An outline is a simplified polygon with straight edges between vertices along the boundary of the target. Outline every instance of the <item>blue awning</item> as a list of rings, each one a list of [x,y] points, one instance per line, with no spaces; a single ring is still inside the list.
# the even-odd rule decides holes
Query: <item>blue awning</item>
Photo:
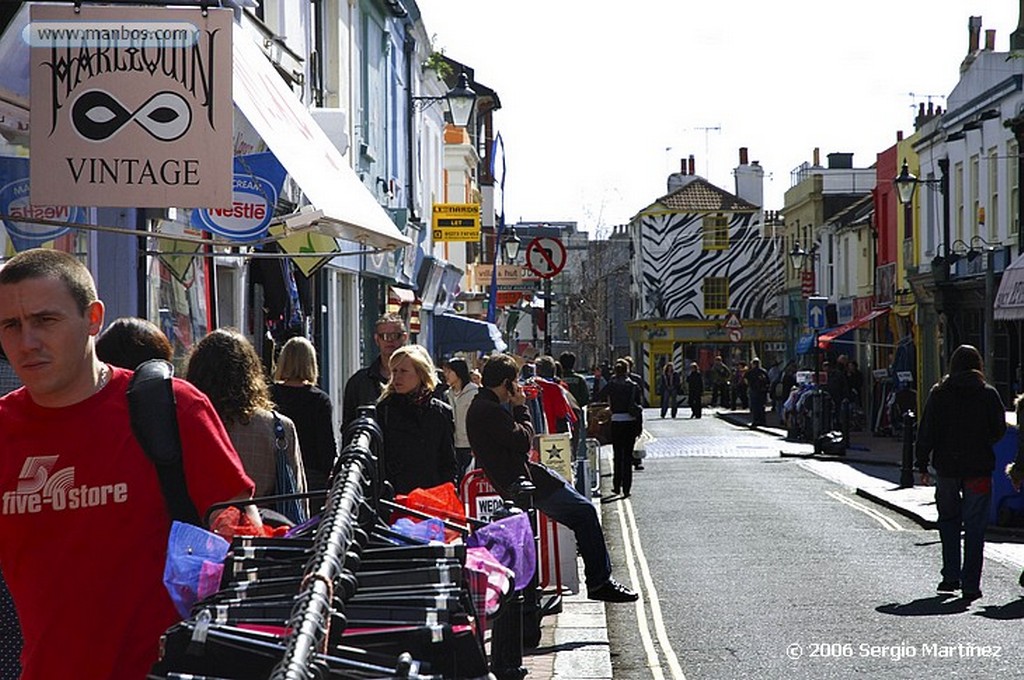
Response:
[[[492,323],[454,314],[434,315],[433,335],[435,356],[446,356],[458,351],[503,352],[507,347],[497,326]]]

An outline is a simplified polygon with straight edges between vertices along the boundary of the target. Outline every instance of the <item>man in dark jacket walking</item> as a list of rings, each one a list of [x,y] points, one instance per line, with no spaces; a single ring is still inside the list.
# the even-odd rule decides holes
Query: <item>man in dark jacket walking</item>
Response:
[[[567,481],[545,466],[528,460],[534,433],[522,386],[517,381],[517,369],[514,358],[505,354],[491,356],[482,369],[482,387],[470,406],[466,419],[467,433],[478,464],[501,495],[510,499],[512,486],[523,476],[535,485],[534,506],[553,520],[566,526],[574,532],[584,564],[589,599],[613,602],[634,602],[639,596],[611,576],[611,563],[600,522],[593,504],[577,492]]]
[[[408,342],[408,334],[403,318],[395,314],[385,314],[376,321],[375,328],[374,341],[379,350],[379,355],[370,365],[355,372],[346,383],[343,396],[341,429],[343,433],[348,424],[356,418],[359,406],[375,405],[382,394],[383,388],[390,378],[388,363],[392,352]]]
[[[942,551],[942,580],[937,588],[938,592],[952,592],[962,588],[962,598],[971,602],[982,596],[980,585],[983,560],[984,539],[991,495],[991,479],[995,461],[993,446],[1006,432],[1005,409],[997,390],[985,381],[981,355],[974,346],[961,345],[951,354],[949,374],[929,392],[918,430],[916,457],[922,484],[930,484],[929,460],[935,471],[935,494]],[[960,530],[964,532],[962,565]]]

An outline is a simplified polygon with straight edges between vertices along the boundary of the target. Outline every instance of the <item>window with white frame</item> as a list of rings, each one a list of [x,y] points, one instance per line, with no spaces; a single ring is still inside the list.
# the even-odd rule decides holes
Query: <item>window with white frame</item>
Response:
[[[986,217],[988,232],[986,236],[987,240],[993,242],[997,241],[999,228],[998,209],[999,186],[998,181],[998,150],[996,146],[989,149],[988,168],[988,207],[986,211]]]
[[[1008,222],[1010,233],[1016,235],[1019,229],[1018,198],[1019,190],[1018,157],[1018,146],[1015,140],[1009,140],[1007,147],[1007,161],[1006,170],[1008,193],[1008,199],[1007,203],[1008,211]]]

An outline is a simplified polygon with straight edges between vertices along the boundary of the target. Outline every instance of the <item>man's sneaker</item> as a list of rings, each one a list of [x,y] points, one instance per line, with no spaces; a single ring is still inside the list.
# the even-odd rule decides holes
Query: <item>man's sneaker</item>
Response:
[[[961,585],[959,581],[948,580],[944,580],[937,586],[937,592],[944,593],[951,593],[956,591],[960,589]]]
[[[607,582],[593,589],[588,589],[588,599],[608,602],[619,603],[633,602],[638,600],[639,595],[627,587],[619,583],[614,578],[610,578]]]

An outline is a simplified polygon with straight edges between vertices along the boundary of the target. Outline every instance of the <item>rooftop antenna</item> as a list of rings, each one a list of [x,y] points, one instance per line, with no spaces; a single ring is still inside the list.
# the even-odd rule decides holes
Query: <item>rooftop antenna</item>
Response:
[[[912,100],[924,98],[926,100],[926,104],[931,104],[933,99],[938,99],[945,100],[947,95],[939,94],[926,94],[910,92],[908,94],[912,99]],[[918,107],[916,101],[912,101],[910,105],[913,109]]]
[[[710,153],[709,152],[709,132],[714,131],[721,132],[720,124],[715,126],[698,126],[691,129],[703,131],[705,136],[705,179],[709,179],[710,175],[709,166]]]

